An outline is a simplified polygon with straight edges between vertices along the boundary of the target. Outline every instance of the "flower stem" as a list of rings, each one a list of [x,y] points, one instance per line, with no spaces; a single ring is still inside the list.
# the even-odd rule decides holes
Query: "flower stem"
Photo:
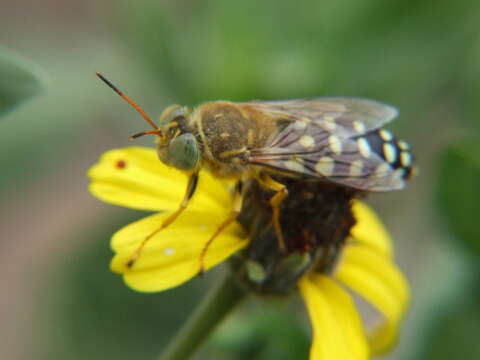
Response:
[[[184,360],[189,358],[202,344],[208,337],[216,327],[224,318],[247,294],[230,275],[225,275],[205,297],[188,320],[160,355],[159,360]]]

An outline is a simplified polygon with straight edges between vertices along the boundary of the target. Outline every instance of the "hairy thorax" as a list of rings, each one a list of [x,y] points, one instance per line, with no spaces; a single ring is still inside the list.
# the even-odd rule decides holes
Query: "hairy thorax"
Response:
[[[201,105],[192,115],[192,121],[198,133],[203,150],[202,163],[216,176],[226,178],[239,178],[248,171],[248,157],[251,149],[260,148],[266,145],[271,137],[276,135],[278,130],[274,121],[247,105],[240,105],[224,101]]]

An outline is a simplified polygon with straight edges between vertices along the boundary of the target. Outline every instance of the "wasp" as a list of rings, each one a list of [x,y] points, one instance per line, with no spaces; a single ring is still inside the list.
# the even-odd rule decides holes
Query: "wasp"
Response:
[[[165,109],[160,117],[158,125],[130,98],[102,75],[97,73],[98,77],[138,111],[153,129],[135,134],[132,139],[149,134],[156,136],[155,143],[159,159],[165,164],[183,171],[188,177],[185,195],[177,210],[170,215],[156,230],[144,239],[128,262],[128,268],[134,265],[146,243],[157,233],[171,224],[186,208],[195,191],[201,169],[206,169],[219,178],[236,180],[232,210],[211,236],[202,250],[200,272],[203,272],[203,258],[210,245],[219,234],[238,217],[241,212],[247,183],[254,180],[264,189],[273,191],[274,195],[269,200],[272,212],[272,221],[280,250],[288,253],[280,223],[280,211],[282,202],[288,195],[288,187],[277,178],[306,178],[362,191],[389,191],[402,189],[415,171],[413,156],[406,142],[398,139],[383,127],[399,115],[396,108],[371,99],[339,97],[328,97],[274,101],[254,101],[242,103],[219,101],[204,103],[195,108],[173,105]]]

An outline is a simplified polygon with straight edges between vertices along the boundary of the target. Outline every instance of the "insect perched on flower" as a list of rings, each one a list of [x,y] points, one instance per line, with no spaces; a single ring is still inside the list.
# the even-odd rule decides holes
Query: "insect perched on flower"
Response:
[[[387,191],[401,189],[414,172],[413,159],[407,143],[397,139],[390,131],[380,128],[399,114],[393,107],[369,99],[332,97],[278,101],[236,103],[225,101],[205,103],[193,109],[177,105],[170,106],[161,114],[159,126],[132,100],[101,75],[96,74],[107,84],[135,108],[154,129],[136,134],[133,138],[149,134],[156,135],[157,154],[162,162],[185,172],[189,177],[183,200],[176,211],[163,221],[156,230],[144,238],[128,262],[129,267],[133,266],[146,243],[157,233],[172,223],[187,207],[195,192],[200,169],[205,168],[218,178],[232,179],[236,181],[232,211],[212,234],[203,249],[200,258],[200,272],[203,272],[203,259],[211,243],[229,224],[233,223],[241,212],[246,192],[254,181],[264,189],[275,191],[269,201],[272,209],[272,220],[279,249],[284,253],[290,252],[280,224],[280,213],[282,202],[289,195],[285,179],[297,179],[316,181],[358,191]]]

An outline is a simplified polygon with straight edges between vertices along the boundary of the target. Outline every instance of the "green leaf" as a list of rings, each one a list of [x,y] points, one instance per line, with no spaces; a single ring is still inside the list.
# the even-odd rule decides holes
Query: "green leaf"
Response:
[[[42,86],[44,75],[42,71],[37,65],[22,57],[0,46],[0,116],[2,116],[26,100],[39,93],[43,86]]]
[[[448,148],[440,159],[440,166],[438,180],[438,191],[440,208],[444,215],[444,219],[447,225],[461,242],[471,251],[480,256],[480,228],[479,224],[480,204],[480,138],[471,138],[473,139],[464,140],[453,145]]]

